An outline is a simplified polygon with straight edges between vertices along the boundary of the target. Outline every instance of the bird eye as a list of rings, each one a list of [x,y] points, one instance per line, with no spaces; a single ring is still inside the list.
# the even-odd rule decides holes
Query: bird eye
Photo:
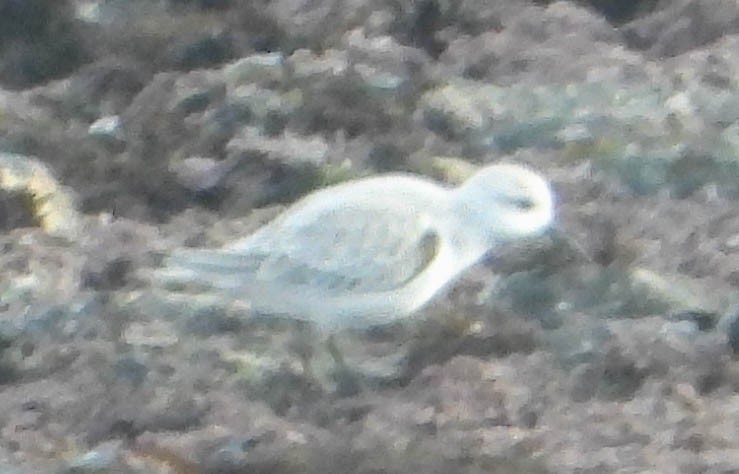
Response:
[[[515,207],[521,210],[527,211],[532,209],[535,205],[534,201],[527,197],[512,197],[511,200],[511,204]]]

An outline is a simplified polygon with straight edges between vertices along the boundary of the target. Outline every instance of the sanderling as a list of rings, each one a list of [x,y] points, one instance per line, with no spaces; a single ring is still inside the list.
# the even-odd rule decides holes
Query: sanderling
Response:
[[[538,174],[519,165],[494,164],[481,169],[455,189],[412,175],[390,175],[358,179],[319,190],[299,200],[271,222],[250,235],[218,249],[178,249],[171,254],[158,274],[159,278],[171,282],[195,282],[248,303],[258,313],[284,316],[309,322],[328,334],[348,328],[362,328],[391,323],[415,313],[462,272],[500,244],[542,233],[553,221],[553,196],[547,181]]]

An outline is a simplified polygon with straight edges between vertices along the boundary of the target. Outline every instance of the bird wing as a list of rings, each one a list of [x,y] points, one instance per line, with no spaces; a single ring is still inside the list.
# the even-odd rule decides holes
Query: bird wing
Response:
[[[417,212],[414,207],[396,203],[390,206],[379,197],[377,201],[369,200],[350,200],[342,205],[307,205],[288,212],[249,237],[221,249],[182,249],[172,254],[165,265],[170,269],[218,288],[235,289],[255,282],[288,291],[292,288],[306,288],[315,294],[328,297],[389,291],[399,288],[423,271],[435,257],[440,245],[440,238],[433,228],[430,216]]]

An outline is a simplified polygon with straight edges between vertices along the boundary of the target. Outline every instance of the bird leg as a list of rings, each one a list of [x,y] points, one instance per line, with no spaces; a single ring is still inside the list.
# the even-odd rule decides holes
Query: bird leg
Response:
[[[336,343],[335,336],[332,334],[327,337],[326,346],[328,351],[334,360],[336,367],[336,379],[337,385],[336,390],[338,395],[342,397],[348,397],[356,395],[362,391],[361,385],[357,373],[349,368],[345,362],[345,360]]]

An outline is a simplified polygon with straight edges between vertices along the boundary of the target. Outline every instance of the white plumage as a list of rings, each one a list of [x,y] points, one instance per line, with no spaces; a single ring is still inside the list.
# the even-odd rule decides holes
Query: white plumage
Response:
[[[157,275],[162,281],[194,282],[230,296],[246,300],[255,311],[309,321],[328,333],[351,327],[365,327],[392,322],[415,312],[463,271],[501,243],[540,233],[550,225],[553,215],[553,198],[548,184],[541,176],[521,166],[504,164],[484,167],[458,188],[448,188],[426,179],[410,175],[390,175],[355,180],[323,189],[304,197],[255,233],[219,249],[180,249],[171,254]]]

